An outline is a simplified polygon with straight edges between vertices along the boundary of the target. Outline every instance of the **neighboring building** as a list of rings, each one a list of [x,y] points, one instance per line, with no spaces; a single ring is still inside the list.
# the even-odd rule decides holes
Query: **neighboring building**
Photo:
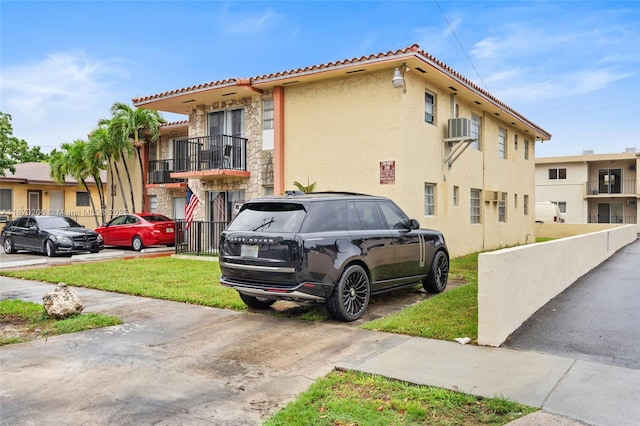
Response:
[[[584,155],[555,157],[536,158],[536,201],[550,201],[558,205],[566,223],[603,223],[640,224],[640,211],[637,206],[640,195],[640,175],[637,171],[640,164],[640,154],[630,147],[625,153],[613,154],[594,154],[590,151],[585,151]]]
[[[150,174],[162,181],[147,185],[148,193],[155,198],[160,211],[177,217],[177,211],[170,200],[184,194],[188,185],[202,202],[195,214],[195,220],[229,221],[235,205],[253,197],[282,193],[297,181],[303,184],[316,182],[316,191],[349,191],[389,196],[425,227],[443,230],[453,256],[476,251],[526,243],[534,241],[534,188],[535,142],[550,139],[550,134],[414,44],[405,49],[244,79],[227,79],[134,99],[136,107],[188,115],[188,137],[181,137],[181,129],[172,137],[167,131],[155,151],[156,160],[146,151]]]
[[[49,163],[43,162],[30,162],[15,165],[16,170],[14,174],[6,169],[6,176],[0,176],[0,215],[4,221],[14,219],[22,215],[33,214],[69,216],[88,228],[94,229],[96,224],[88,192],[74,179],[67,177],[65,183],[59,184],[51,180]],[[97,186],[90,177],[87,181],[96,209],[100,208],[99,198],[97,192]],[[102,172],[103,187],[106,191],[106,172]]]

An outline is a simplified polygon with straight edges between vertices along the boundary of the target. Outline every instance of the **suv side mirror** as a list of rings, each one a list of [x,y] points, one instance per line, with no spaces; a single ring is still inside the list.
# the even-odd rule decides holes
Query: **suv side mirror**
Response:
[[[420,227],[420,226],[419,222],[415,219],[410,219],[409,221],[409,225],[410,229],[419,229]]]

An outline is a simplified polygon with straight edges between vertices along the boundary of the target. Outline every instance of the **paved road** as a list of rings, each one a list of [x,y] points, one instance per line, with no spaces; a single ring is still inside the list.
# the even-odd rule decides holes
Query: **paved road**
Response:
[[[539,351],[562,356],[640,370],[640,239],[623,248],[612,257],[582,277],[561,294],[546,304],[513,333],[503,346],[518,349]]]

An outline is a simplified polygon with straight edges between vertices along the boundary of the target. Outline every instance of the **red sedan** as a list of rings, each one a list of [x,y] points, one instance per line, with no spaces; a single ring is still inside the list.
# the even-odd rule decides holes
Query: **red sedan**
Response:
[[[126,214],[115,217],[105,225],[96,228],[95,231],[101,235],[104,240],[104,245],[117,246],[131,246],[134,250],[139,251],[145,247],[157,245],[175,245],[176,224],[175,221],[163,215],[156,213],[137,213],[135,214]]]

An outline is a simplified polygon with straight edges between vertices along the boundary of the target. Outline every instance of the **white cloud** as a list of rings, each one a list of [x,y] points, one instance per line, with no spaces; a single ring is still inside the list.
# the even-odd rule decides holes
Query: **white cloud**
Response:
[[[1,90],[3,95],[0,110],[11,115],[14,132],[14,136],[24,139],[31,145],[37,145],[48,151],[61,143],[84,137],[94,128],[99,119],[108,115],[110,105],[116,100],[118,95],[113,88],[119,81],[129,76],[128,71],[116,61],[105,61],[92,58],[83,51],[53,53],[37,62],[4,66],[2,70]]]
[[[281,16],[270,8],[263,10],[234,11],[233,12],[227,4],[221,11],[216,20],[219,27],[225,34],[232,35],[241,35],[245,36],[258,34],[270,28],[274,27]]]

